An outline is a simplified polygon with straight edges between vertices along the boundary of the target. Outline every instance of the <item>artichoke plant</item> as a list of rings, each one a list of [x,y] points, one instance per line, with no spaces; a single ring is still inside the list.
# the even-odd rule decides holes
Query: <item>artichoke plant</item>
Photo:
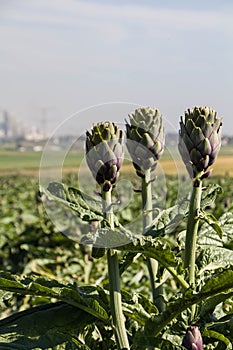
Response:
[[[111,122],[101,122],[93,126],[91,131],[86,131],[86,157],[87,163],[91,171],[93,176],[97,180],[98,184],[102,186],[103,191],[109,191],[115,184],[119,175],[119,171],[121,167],[123,160],[123,147],[124,135],[122,130],[120,130],[118,126]]]
[[[158,159],[159,159],[164,149],[164,129],[163,124],[162,117],[160,113],[157,109],[147,107],[145,108],[140,108],[136,109],[134,113],[129,114],[129,124],[126,120],[127,147],[132,159],[135,168],[138,176],[143,178],[145,175],[145,171],[149,169],[153,170],[156,167]]]
[[[162,116],[158,110],[150,107],[136,109],[134,113],[129,114],[129,122],[126,121],[127,147],[132,159],[133,165],[138,176],[141,177],[142,219],[142,233],[145,234],[152,224],[153,218],[152,188],[151,184],[153,180],[151,178],[151,173],[155,168],[160,157],[164,149],[164,130]],[[163,302],[156,302],[161,299],[159,296],[163,295],[162,286],[161,288],[157,286],[157,280],[160,280],[158,263],[153,259],[147,257],[147,264],[151,285],[153,302],[161,312],[164,306]]]
[[[186,349],[191,350],[202,350],[203,348],[203,343],[201,334],[197,326],[193,325],[188,328],[183,340],[182,344]]]
[[[105,229],[105,234],[109,233],[104,247],[109,247],[109,243],[111,242],[111,235],[114,230],[114,218],[112,200],[111,196],[113,186],[115,185],[118,178],[123,159],[123,147],[124,135],[122,130],[120,130],[118,126],[111,122],[100,122],[92,128],[92,130],[86,132],[86,159],[93,176],[101,187],[102,205],[103,215],[109,226],[109,230],[107,233],[105,225],[101,226]],[[107,252],[109,288],[111,313],[114,333],[117,346],[117,349],[130,350],[128,338],[125,326],[125,321],[122,306],[118,253],[113,249],[108,249]],[[103,240],[101,237],[99,246],[97,239],[95,242],[97,246],[93,247],[92,254],[93,257],[100,257],[104,255],[105,250],[103,246]]]
[[[221,146],[221,133],[222,119],[216,117],[216,111],[208,107],[194,107],[193,109],[185,111],[185,120],[181,116],[179,136],[179,151],[189,173],[191,177],[196,177],[199,173],[203,177],[208,177],[210,173],[207,169],[213,164],[217,157]]]

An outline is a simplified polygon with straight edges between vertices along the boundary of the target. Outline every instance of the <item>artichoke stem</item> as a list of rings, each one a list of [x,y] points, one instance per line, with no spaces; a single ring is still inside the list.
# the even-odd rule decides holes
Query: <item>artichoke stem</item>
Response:
[[[130,349],[127,335],[125,325],[125,320],[122,309],[122,304],[120,282],[119,266],[118,259],[118,252],[112,249],[108,249],[107,254],[108,267],[109,281],[110,299],[110,303],[112,318],[114,333],[117,345],[118,350],[126,349]],[[106,219],[110,224],[111,229],[114,230],[114,225],[113,208],[111,198],[111,190],[107,191],[102,191],[102,204],[104,215]]]
[[[145,176],[146,177],[142,178],[142,203],[143,213],[142,217],[143,223],[143,233],[144,235],[147,229],[152,223],[153,218],[152,213],[152,195],[151,176],[151,170],[149,169],[145,171]]]
[[[185,243],[184,260],[184,267],[188,269],[189,282],[193,289],[195,288],[195,271],[196,249],[196,245],[198,229],[199,221],[199,215],[201,199],[202,191],[202,182],[200,178],[199,174],[193,181],[193,185],[192,194],[189,207],[189,212],[187,226],[186,239]],[[194,317],[195,311],[195,304],[192,309],[192,318]]]
[[[147,230],[151,225],[153,220],[152,203],[152,192],[151,169],[145,170],[145,176],[142,180],[142,203],[143,213],[142,217],[143,229],[143,234],[145,234]],[[160,297],[163,295],[163,287],[161,284],[158,288],[156,281],[158,273],[158,267],[159,267],[158,263],[155,259],[151,258],[147,258],[147,265],[152,291],[152,296],[153,302],[157,307],[159,311],[163,311],[165,307],[164,305],[163,298]]]

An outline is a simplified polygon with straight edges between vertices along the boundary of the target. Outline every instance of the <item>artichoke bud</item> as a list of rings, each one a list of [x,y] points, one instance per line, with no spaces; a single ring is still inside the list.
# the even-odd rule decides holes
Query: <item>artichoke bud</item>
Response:
[[[124,135],[122,130],[120,130],[118,126],[113,123],[109,122],[101,122],[94,126],[93,126],[92,130],[86,132],[86,157],[87,163],[91,171],[93,176],[96,180],[98,184],[102,186],[103,191],[108,191],[112,189],[116,182],[118,178],[120,169],[123,161],[123,147]]]
[[[217,115],[216,111],[208,107],[194,107],[193,109],[185,111],[185,117],[180,119],[179,142],[178,148],[183,161],[191,177],[196,178],[194,177],[200,176],[203,178],[207,177],[210,173],[207,168],[215,162],[221,146],[221,140],[222,118],[217,118],[216,115]]]
[[[132,159],[133,164],[135,169],[138,176],[144,178],[145,176],[145,171],[149,169],[153,170],[156,167],[158,159],[159,159],[164,149],[164,130],[162,116],[158,110],[150,107],[140,108],[136,109],[134,113],[129,114],[129,122],[126,121],[126,130],[127,140],[126,145]]]
[[[193,325],[188,328],[182,342],[182,346],[189,350],[202,350],[203,348],[203,343],[201,334],[198,328],[198,327]]]

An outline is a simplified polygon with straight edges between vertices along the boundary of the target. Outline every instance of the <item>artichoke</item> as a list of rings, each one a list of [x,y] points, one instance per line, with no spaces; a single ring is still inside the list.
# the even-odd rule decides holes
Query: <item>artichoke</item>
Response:
[[[118,126],[113,123],[109,122],[101,122],[93,126],[91,131],[86,131],[86,157],[87,163],[91,171],[93,176],[97,180],[98,184],[102,186],[103,191],[109,191],[115,184],[119,175],[119,171],[121,167],[123,160],[123,147],[124,135],[122,130],[120,130]]]
[[[161,155],[164,149],[164,129],[163,124],[162,117],[160,113],[157,109],[148,107],[144,108],[139,108],[135,110],[134,114],[129,114],[129,124],[126,120],[127,147],[132,159],[137,175],[143,178],[145,177],[145,171],[149,169],[154,170]]]
[[[191,350],[202,350],[203,348],[203,343],[201,334],[198,328],[198,327],[193,325],[188,328],[186,333],[182,342],[182,344],[186,349]]]
[[[194,107],[192,110],[188,109],[185,113],[185,121],[181,116],[179,136],[179,151],[189,173],[191,177],[195,177],[201,174],[202,178],[209,177],[210,171],[207,171],[208,167],[212,165],[216,159],[221,146],[221,135],[222,119],[216,117],[216,111],[208,107]]]

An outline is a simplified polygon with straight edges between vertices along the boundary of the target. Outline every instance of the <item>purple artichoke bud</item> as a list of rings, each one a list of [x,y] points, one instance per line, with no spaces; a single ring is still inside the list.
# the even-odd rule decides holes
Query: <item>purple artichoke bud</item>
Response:
[[[164,149],[164,130],[162,117],[160,113],[157,109],[147,107],[145,108],[139,108],[135,110],[134,114],[129,114],[129,124],[126,120],[127,147],[132,159],[137,175],[141,177],[145,177],[145,171],[149,169],[154,170],[161,155]]]
[[[202,177],[207,171],[208,167],[212,165],[216,159],[221,146],[221,137],[222,119],[216,117],[216,112],[212,109],[208,107],[194,107],[192,110],[188,109],[185,113],[185,121],[181,116],[179,136],[179,151],[189,173],[191,177],[195,178],[199,173]]]
[[[187,329],[187,330],[182,342],[182,344],[186,349],[191,350],[202,350],[203,348],[203,343],[201,334],[197,326],[193,325]]]
[[[101,122],[94,126],[93,126],[91,131],[86,131],[86,157],[87,163],[91,171],[93,176],[96,180],[102,187],[104,191],[109,191],[116,182],[119,175],[119,171],[121,167],[123,159],[123,147],[124,135],[122,130],[120,130],[118,126],[113,123],[109,122]]]

